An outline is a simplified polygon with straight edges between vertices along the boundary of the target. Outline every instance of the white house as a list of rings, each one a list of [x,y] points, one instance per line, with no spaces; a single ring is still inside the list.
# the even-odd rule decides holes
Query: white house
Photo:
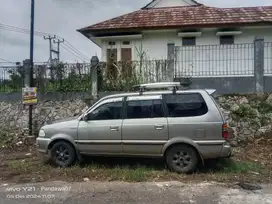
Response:
[[[272,42],[272,6],[254,7],[224,8],[217,8],[201,4],[193,0],[154,0],[141,9],[121,16],[77,30],[91,40],[101,48],[102,53],[101,60],[106,61],[113,58],[116,61],[138,61],[143,55],[146,60],[154,60],[167,59],[169,50],[169,44],[174,44],[175,48],[176,69],[177,73],[183,71],[179,69],[187,68],[193,68],[192,76],[210,76],[212,71],[220,68],[220,74],[213,75],[234,75],[236,74],[253,75],[253,42],[256,36],[262,36],[265,42]],[[267,50],[266,55],[272,56],[272,47]],[[272,68],[272,60],[266,63],[266,67]],[[229,60],[227,64],[224,61]]]

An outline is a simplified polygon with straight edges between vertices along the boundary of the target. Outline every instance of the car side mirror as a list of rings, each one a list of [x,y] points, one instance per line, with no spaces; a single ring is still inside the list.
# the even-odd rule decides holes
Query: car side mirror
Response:
[[[84,121],[88,121],[88,115],[84,115],[82,119]]]

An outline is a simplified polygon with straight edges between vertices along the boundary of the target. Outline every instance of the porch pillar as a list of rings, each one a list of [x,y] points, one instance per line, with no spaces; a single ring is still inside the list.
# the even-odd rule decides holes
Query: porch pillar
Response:
[[[263,93],[264,91],[264,38],[262,37],[256,37],[254,43],[254,70],[255,82],[256,92],[259,93]]]
[[[167,68],[167,72],[166,81],[171,82],[175,81],[174,80],[174,70],[175,66],[174,68],[175,54],[175,44],[173,43],[168,43],[167,46],[167,64],[168,64]]]

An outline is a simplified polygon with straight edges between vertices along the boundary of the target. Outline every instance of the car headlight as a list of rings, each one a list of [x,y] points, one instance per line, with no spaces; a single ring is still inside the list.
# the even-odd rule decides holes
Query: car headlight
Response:
[[[39,135],[37,136],[41,137],[45,137],[45,131],[44,130],[40,130],[39,133]]]

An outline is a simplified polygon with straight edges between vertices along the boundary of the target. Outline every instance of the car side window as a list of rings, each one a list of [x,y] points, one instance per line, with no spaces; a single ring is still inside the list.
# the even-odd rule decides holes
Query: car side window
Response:
[[[168,95],[165,96],[168,113],[169,117],[189,117],[200,116],[206,114],[208,111],[208,109],[204,99],[203,98],[200,93],[192,93],[188,94],[184,94]]]
[[[162,101],[159,99],[155,99],[157,100],[142,100],[128,101],[127,104],[127,119],[132,119],[149,118],[164,117],[162,106]]]
[[[123,102],[119,101],[121,102],[112,102],[104,104],[100,106],[93,111],[88,114],[88,120],[113,120],[122,119],[122,108]]]

